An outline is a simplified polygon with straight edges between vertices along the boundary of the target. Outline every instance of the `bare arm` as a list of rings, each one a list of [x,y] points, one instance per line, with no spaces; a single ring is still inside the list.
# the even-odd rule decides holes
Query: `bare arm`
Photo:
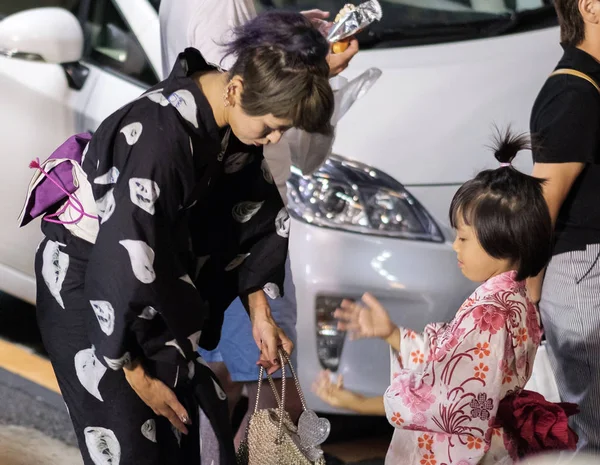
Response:
[[[536,163],[533,169],[532,176],[546,180],[543,190],[544,196],[550,212],[553,228],[555,225],[561,208],[576,179],[581,173],[585,165],[582,163],[573,162],[571,163]],[[529,279],[527,283],[530,295],[533,301],[537,303],[541,297],[541,291],[545,269],[537,277]]]
[[[337,380],[334,384],[331,379],[331,372],[327,370],[321,372],[313,384],[313,390],[317,396],[330,405],[334,407],[349,410],[362,415],[385,416],[385,409],[383,396],[371,397],[367,397],[361,394],[345,389],[342,375],[338,375]]]

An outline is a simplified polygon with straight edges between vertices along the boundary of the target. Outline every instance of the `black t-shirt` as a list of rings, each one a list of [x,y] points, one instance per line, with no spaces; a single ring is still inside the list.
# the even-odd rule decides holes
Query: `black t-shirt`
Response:
[[[556,242],[553,254],[585,249],[588,244],[600,243],[600,93],[591,83],[582,78],[570,75],[557,75],[548,79],[539,94],[533,108],[530,125],[534,148],[533,153],[534,163],[564,163],[577,162],[585,164],[583,171],[573,185],[559,213],[556,228]],[[564,46],[564,54],[556,69],[571,68],[586,74],[600,85],[600,63],[587,53],[574,47]]]

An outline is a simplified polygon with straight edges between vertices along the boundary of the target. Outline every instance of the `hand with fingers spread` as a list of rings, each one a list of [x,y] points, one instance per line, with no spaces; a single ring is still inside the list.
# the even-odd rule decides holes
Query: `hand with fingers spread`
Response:
[[[191,424],[188,413],[172,390],[159,380],[149,377],[146,373],[142,365],[138,363],[134,363],[130,368],[124,368],[125,375],[128,382],[132,388],[145,404],[153,410],[155,414],[166,417],[177,430],[184,434],[188,435],[188,430],[186,426]]]
[[[278,351],[282,348],[289,356],[294,348],[294,344],[272,318],[270,307],[263,291],[261,290],[248,296],[248,306],[252,327],[252,333],[255,341],[261,352],[257,365],[263,366],[271,375],[281,368],[281,362]]]
[[[344,331],[350,332],[351,339],[374,338],[380,338],[386,340],[390,338],[398,328],[391,320],[387,312],[377,299],[367,292],[362,298],[362,304],[348,300],[344,300],[339,308],[334,312],[334,317],[338,319],[338,329]]]

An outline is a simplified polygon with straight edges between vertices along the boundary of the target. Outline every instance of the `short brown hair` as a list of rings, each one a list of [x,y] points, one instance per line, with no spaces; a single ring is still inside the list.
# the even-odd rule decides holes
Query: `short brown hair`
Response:
[[[577,46],[581,44],[585,38],[585,28],[583,18],[579,10],[579,0],[555,0],[555,7],[559,21],[561,33],[561,42],[567,45],[573,46]]]
[[[330,121],[334,110],[334,95],[329,83],[329,67],[327,61],[329,46],[326,40],[310,21],[300,14],[277,11],[263,14],[236,30],[235,40],[228,46],[228,52],[237,56],[236,62],[229,71],[230,76],[240,76],[245,84],[241,99],[241,105],[244,111],[251,116],[260,116],[271,114],[278,118],[291,120],[293,126],[312,133],[331,134],[332,129]]]

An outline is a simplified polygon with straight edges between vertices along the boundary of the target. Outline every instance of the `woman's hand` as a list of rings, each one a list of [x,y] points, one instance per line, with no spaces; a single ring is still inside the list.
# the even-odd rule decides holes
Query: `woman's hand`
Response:
[[[294,346],[292,342],[285,333],[275,322],[272,317],[270,307],[266,297],[264,291],[260,290],[248,296],[248,305],[254,339],[261,352],[260,358],[257,364],[264,367],[269,374],[273,374],[282,367],[278,352],[281,347],[289,356],[293,352]]]
[[[358,53],[359,49],[359,44],[356,38],[353,37],[349,39],[349,44],[346,50],[341,53],[332,53],[331,51],[327,57],[327,59],[330,69],[330,77],[334,77],[341,73],[348,68],[350,62],[354,56]]]
[[[334,77],[343,72],[348,67],[351,60],[359,52],[359,44],[355,37],[350,38],[348,47],[344,52],[336,54],[330,52],[327,59],[330,69],[330,77]],[[310,20],[317,29],[326,37],[334,24],[331,22],[327,21],[331,13],[317,9],[310,10],[301,12],[306,18]]]
[[[347,300],[343,301],[340,308],[334,312],[334,317],[338,319],[338,329],[342,331],[346,331],[350,332],[351,339],[374,338],[379,338],[388,340],[398,328],[391,320],[387,312],[377,299],[367,292],[362,298],[364,305]]]
[[[166,417],[177,430],[187,435],[188,431],[185,425],[191,424],[186,410],[178,400],[174,392],[161,381],[148,376],[141,364],[137,363],[129,368],[124,368],[126,378],[130,385],[143,402],[153,410],[155,414]]]

